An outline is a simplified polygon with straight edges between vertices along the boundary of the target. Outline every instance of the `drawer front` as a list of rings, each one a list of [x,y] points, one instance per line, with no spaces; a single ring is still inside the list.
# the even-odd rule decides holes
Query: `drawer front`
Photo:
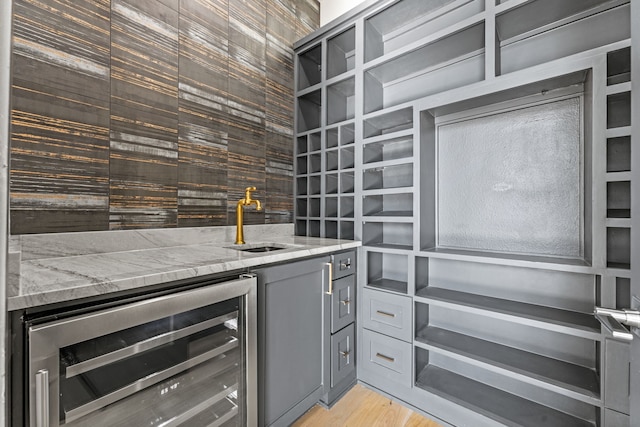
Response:
[[[355,273],[356,269],[356,251],[349,251],[342,253],[332,255],[333,271],[333,280],[338,279]]]
[[[363,364],[363,368],[374,374],[400,383],[407,386],[411,385],[411,369],[412,365],[411,354],[412,345],[408,343],[364,329],[363,332],[363,345],[362,350],[364,354],[362,358]]]
[[[331,387],[334,387],[347,377],[355,375],[355,329],[353,323],[331,337]]]
[[[412,329],[411,325],[412,313],[411,307],[412,303],[410,298],[369,289],[363,289],[363,327],[409,342],[412,340]]]
[[[334,281],[333,286],[333,292],[331,296],[331,332],[334,333],[340,330],[349,324],[355,322],[355,301],[355,276],[351,275]]]

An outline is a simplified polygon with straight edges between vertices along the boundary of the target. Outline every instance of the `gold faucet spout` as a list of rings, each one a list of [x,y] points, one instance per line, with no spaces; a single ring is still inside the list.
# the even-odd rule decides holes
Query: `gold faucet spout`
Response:
[[[236,213],[237,230],[236,231],[236,244],[245,244],[243,233],[243,210],[244,206],[256,205],[256,211],[262,211],[262,206],[260,201],[251,198],[251,192],[256,191],[256,187],[247,187],[245,190],[245,197],[237,202]]]

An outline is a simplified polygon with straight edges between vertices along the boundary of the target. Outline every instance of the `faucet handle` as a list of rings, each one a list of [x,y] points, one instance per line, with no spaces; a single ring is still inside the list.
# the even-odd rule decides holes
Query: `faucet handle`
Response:
[[[256,187],[254,186],[250,186],[252,187],[247,187],[246,186],[245,191],[256,191]]]

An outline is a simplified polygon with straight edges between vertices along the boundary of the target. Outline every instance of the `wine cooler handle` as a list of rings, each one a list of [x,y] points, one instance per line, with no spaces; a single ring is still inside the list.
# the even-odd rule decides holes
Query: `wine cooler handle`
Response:
[[[49,427],[49,372],[45,368],[37,372],[35,376],[36,396],[35,394],[36,400],[35,404],[36,410],[36,427]]]

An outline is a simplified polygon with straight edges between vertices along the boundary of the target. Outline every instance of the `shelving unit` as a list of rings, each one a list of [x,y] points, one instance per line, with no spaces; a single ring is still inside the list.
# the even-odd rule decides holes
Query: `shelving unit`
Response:
[[[318,114],[319,126],[307,117],[297,118],[296,153],[296,179],[307,179],[304,195],[297,190],[296,199],[319,197],[324,201],[320,217],[312,217],[309,204],[296,204],[296,231],[309,235],[310,221],[318,221],[320,235],[362,240],[359,307],[364,308],[358,332],[360,380],[454,425],[505,426],[618,426],[628,422],[628,405],[616,379],[628,377],[628,364],[611,362],[628,356],[628,345],[612,340],[592,315],[594,306],[630,307],[631,237],[635,215],[631,201],[635,184],[630,161],[633,150],[631,100],[630,0],[382,0],[368,4],[296,44],[298,61],[325,57],[326,68],[317,79],[298,75],[297,105]],[[323,171],[315,172],[308,140],[313,135],[322,135]],[[318,174],[324,177],[320,195],[314,195],[311,179]]]

